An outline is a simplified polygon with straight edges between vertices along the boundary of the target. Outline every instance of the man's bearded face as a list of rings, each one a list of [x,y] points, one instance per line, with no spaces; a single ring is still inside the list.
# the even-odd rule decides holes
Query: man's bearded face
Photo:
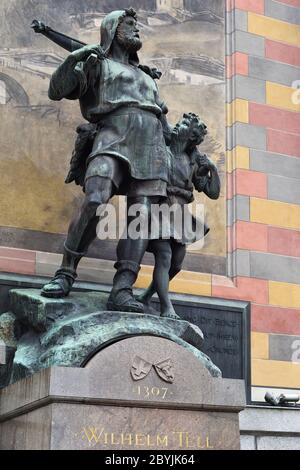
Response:
[[[136,52],[141,49],[142,45],[139,35],[139,31],[137,27],[137,22],[134,18],[130,16],[126,16],[117,28],[116,37],[117,42],[125,49],[131,53]]]

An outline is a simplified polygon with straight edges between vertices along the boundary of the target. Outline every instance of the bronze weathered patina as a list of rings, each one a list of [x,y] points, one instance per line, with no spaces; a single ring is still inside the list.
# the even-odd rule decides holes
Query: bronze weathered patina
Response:
[[[193,113],[185,114],[180,122],[173,128],[166,121],[167,107],[160,99],[155,79],[160,78],[160,71],[139,64],[137,53],[142,46],[137,25],[136,12],[132,9],[110,12],[101,23],[101,44],[91,46],[56,31],[36,20],[31,24],[34,30],[44,35],[71,53],[55,72],[50,80],[49,95],[51,100],[79,99],[82,115],[88,122],[77,127],[78,135],[72,157],[66,183],[74,182],[84,187],[85,198],[79,212],[71,222],[65,244],[62,264],[52,280],[42,288],[42,295],[48,297],[63,297],[68,295],[74,282],[79,261],[86,253],[90,244],[94,240],[101,210],[113,195],[119,194],[128,195],[128,208],[138,203],[144,223],[150,221],[151,204],[176,204],[182,207],[193,201],[193,189],[205,193],[209,198],[218,199],[220,191],[220,182],[216,167],[207,156],[199,153],[197,147],[203,140],[207,132],[205,124]],[[209,229],[203,222],[199,233],[179,240],[174,233],[175,228],[171,226],[169,239],[142,237],[138,239],[123,238],[118,242],[117,252],[116,273],[107,306],[111,310],[137,312],[144,312],[144,306],[148,305],[154,292],[158,292],[162,316],[178,318],[169,298],[168,291],[169,281],[181,270],[186,251],[186,245],[204,237]],[[134,298],[132,288],[138,274],[143,256],[146,250],[154,252],[155,266],[152,284],[140,297]],[[126,224],[130,225],[132,218],[128,216]],[[196,226],[196,218],[191,223]]]

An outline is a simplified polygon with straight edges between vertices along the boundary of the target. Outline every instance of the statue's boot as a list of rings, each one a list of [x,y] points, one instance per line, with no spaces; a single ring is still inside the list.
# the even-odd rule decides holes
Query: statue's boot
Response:
[[[41,295],[45,297],[56,298],[66,297],[70,292],[73,284],[77,276],[76,271],[77,266],[80,260],[86,253],[81,253],[70,250],[65,243],[64,248],[64,256],[62,266],[56,271],[55,275],[52,280],[48,283],[44,285],[41,291]]]
[[[143,304],[135,299],[133,294],[132,287],[137,278],[140,267],[138,264],[132,261],[124,260],[115,263],[115,267],[117,271],[114,277],[113,286],[107,304],[107,309],[114,311],[120,311],[140,313],[144,313],[144,308]]]

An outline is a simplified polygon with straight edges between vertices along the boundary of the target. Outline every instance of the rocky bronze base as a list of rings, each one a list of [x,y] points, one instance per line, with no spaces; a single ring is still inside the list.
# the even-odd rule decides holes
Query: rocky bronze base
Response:
[[[121,340],[96,353],[82,368],[56,367],[42,370],[30,377],[4,388],[0,392],[0,449],[24,449],[125,450],[152,449],[164,451],[169,449],[194,450],[239,449],[240,439],[238,413],[245,407],[244,381],[213,378],[205,366],[190,350],[168,339],[141,335]]]
[[[144,335],[161,337],[171,340],[191,352],[207,369],[213,377],[221,376],[221,372],[205,354],[201,352],[203,337],[202,331],[196,326],[186,321],[160,317],[154,314],[144,314],[120,312],[111,312],[106,310],[106,305],[108,294],[102,292],[72,293],[67,299],[48,299],[41,296],[39,290],[29,289],[20,289],[10,291],[11,305],[11,311],[0,316],[0,339],[7,344],[15,344],[16,350],[14,357],[6,371],[5,382],[0,383],[0,387],[24,378],[46,368],[54,366],[83,367],[90,357],[100,350],[115,342],[128,337]]]

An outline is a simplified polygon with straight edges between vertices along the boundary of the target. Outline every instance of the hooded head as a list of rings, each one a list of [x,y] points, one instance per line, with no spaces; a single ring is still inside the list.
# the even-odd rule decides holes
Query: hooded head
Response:
[[[101,27],[101,47],[106,56],[108,55],[112,45],[113,41],[117,35],[117,31],[118,27],[126,17],[130,17],[135,19],[136,21],[137,17],[136,12],[132,9],[121,10],[117,10],[110,13],[106,15],[102,22]],[[130,54],[129,58],[130,64],[138,66],[139,62],[138,56],[136,51],[134,51]]]

